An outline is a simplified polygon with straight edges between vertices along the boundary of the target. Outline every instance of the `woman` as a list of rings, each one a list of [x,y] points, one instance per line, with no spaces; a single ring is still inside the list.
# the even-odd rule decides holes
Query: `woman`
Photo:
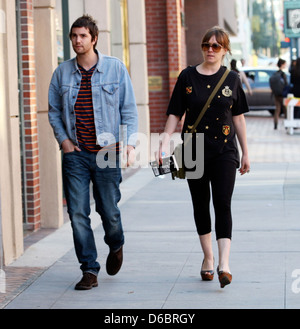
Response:
[[[252,95],[252,90],[247,77],[245,73],[246,72],[240,71],[238,70],[237,65],[237,61],[234,59],[232,59],[230,65],[231,63],[231,70],[237,72],[240,77],[242,84],[246,84],[245,85],[250,95]]]
[[[231,212],[231,199],[235,181],[236,171],[240,164],[235,132],[239,140],[242,152],[240,171],[242,175],[250,171],[246,137],[246,126],[243,113],[248,111],[247,101],[238,75],[231,71],[212,102],[210,107],[206,112],[197,128],[197,133],[204,133],[204,173],[201,179],[187,179],[193,203],[195,223],[200,240],[204,255],[201,271],[202,280],[212,280],[214,275],[214,260],[211,235],[211,222],[209,209],[210,197],[210,183],[212,188],[212,194],[216,217],[215,227],[219,254],[218,270],[219,280],[222,288],[231,282],[232,276],[230,272],[229,261],[232,225]],[[230,43],[228,35],[224,30],[217,26],[207,31],[202,42],[202,49],[204,60],[202,64],[195,66],[190,66],[181,72],[173,92],[167,112],[168,117],[165,128],[165,132],[159,154],[161,162],[162,154],[168,155],[170,137],[175,131],[178,123],[186,113],[185,120],[183,127],[183,133],[188,131],[190,126],[194,124],[201,110],[226,69],[222,64],[223,59],[227,52],[230,52]]]
[[[283,104],[283,98],[284,98],[283,94],[277,94],[279,95],[274,94],[275,100],[275,104],[274,123],[274,129],[276,130],[278,126],[278,123],[281,112],[282,107],[286,118],[286,109],[284,105]],[[284,90],[288,85],[287,77],[286,74],[282,71],[285,69],[286,65],[286,61],[282,59],[279,59],[277,63],[277,65],[279,69],[277,72],[279,75],[284,84]]]

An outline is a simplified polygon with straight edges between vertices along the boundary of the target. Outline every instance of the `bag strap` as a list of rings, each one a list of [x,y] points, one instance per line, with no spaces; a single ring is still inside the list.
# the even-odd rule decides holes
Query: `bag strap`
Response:
[[[191,132],[192,135],[195,132],[196,128],[200,122],[211,103],[216,94],[224,82],[230,72],[229,69],[226,69],[226,70],[211,94],[203,108],[192,129]]]

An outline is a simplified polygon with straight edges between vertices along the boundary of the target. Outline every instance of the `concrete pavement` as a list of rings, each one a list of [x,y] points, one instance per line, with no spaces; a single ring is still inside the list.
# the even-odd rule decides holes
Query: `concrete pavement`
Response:
[[[99,219],[93,208],[91,216],[95,232],[100,262],[102,266],[99,276],[99,286],[89,291],[74,291],[74,285],[80,280],[81,275],[73,247],[72,235],[69,223],[28,248],[22,257],[10,266],[9,269],[26,268],[40,268],[38,275],[11,300],[2,307],[8,309],[187,309],[225,308],[254,309],[273,309],[300,308],[300,151],[300,134],[288,136],[281,125],[277,131],[273,131],[273,124],[269,116],[251,115],[247,117],[249,146],[252,162],[251,173],[242,177],[238,175],[233,200],[233,236],[230,263],[233,279],[232,284],[221,290],[216,273],[213,282],[202,282],[199,273],[203,257],[193,221],[192,208],[186,181],[154,178],[151,169],[141,169],[122,184],[122,197],[121,208],[126,241],[124,248],[124,264],[118,275],[114,277],[108,276],[105,271],[105,261],[109,250],[103,240],[103,230]],[[217,247],[215,238],[213,242],[216,262],[218,261]]]

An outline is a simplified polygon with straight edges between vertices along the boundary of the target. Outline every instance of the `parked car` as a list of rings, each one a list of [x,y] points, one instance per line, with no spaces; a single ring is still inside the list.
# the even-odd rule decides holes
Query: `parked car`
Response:
[[[275,108],[275,104],[274,97],[272,94],[269,83],[269,79],[272,75],[274,73],[278,70],[276,67],[259,68],[257,67],[253,68],[249,67],[244,67],[240,69],[245,72],[253,92],[251,96],[247,91],[245,85],[244,87],[246,94],[247,100],[249,105],[250,111],[255,110],[268,110],[273,115]],[[290,77],[290,73],[286,73],[289,81]]]

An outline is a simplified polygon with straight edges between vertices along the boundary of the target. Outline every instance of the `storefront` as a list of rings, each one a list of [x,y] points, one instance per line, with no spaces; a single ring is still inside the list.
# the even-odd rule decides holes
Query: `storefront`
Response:
[[[0,0],[0,146],[1,158],[6,160],[0,162],[0,188],[2,224],[2,235],[5,266],[23,254],[23,239],[25,235],[41,228],[60,228],[64,222],[63,209],[63,191],[61,175],[61,154],[48,121],[48,87],[53,72],[59,63],[74,56],[68,37],[69,30],[74,20],[86,13],[91,15],[97,20],[100,31],[98,49],[102,53],[119,57],[126,65],[131,76],[136,95],[141,125],[138,130],[148,136],[149,133],[148,84],[147,70],[145,14],[144,1],[137,0],[19,0]]]

